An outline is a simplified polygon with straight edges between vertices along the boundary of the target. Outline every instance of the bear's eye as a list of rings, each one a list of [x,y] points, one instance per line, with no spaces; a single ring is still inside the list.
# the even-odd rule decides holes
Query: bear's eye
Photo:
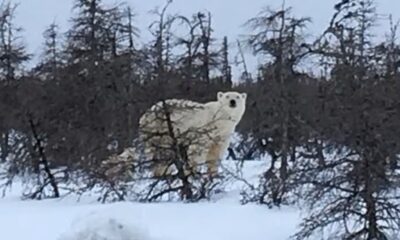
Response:
[[[226,99],[230,98],[228,97],[230,96],[226,96]]]
[[[236,95],[236,99],[239,99],[241,97],[237,96]]]

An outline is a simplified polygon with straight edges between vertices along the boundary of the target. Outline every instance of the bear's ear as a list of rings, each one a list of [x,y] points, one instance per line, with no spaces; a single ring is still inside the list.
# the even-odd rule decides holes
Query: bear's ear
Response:
[[[243,99],[246,99],[247,97],[247,93],[242,93],[241,95]]]
[[[222,99],[224,95],[224,93],[222,92],[218,92],[217,95],[218,100]]]

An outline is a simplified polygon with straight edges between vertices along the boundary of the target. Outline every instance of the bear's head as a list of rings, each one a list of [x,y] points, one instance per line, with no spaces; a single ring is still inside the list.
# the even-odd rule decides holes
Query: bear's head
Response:
[[[222,109],[226,114],[229,114],[230,119],[236,122],[240,121],[245,111],[245,108],[247,95],[246,93],[242,93],[231,91],[229,92],[218,92],[217,96],[218,102],[219,102]]]

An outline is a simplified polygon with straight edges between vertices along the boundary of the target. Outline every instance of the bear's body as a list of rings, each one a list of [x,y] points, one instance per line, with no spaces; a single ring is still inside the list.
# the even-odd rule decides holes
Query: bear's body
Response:
[[[146,159],[150,159],[171,158],[167,152],[171,153],[173,146],[182,145],[187,147],[187,157],[189,161],[189,165],[191,169],[195,168],[200,164],[207,164],[208,175],[215,176],[217,173],[219,162],[229,145],[230,138],[241,119],[245,111],[246,93],[228,92],[219,92],[217,96],[217,101],[202,103],[186,100],[171,99],[163,102],[159,102],[151,107],[141,118],[139,124],[140,135],[144,143]],[[164,162],[160,162],[153,171],[154,175],[160,176],[171,171],[169,165]]]

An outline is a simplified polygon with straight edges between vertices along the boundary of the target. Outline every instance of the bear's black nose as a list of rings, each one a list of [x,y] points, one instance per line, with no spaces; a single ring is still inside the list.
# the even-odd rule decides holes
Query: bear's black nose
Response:
[[[230,99],[230,107],[234,108],[235,106],[236,108],[236,101],[232,99],[231,101]]]

